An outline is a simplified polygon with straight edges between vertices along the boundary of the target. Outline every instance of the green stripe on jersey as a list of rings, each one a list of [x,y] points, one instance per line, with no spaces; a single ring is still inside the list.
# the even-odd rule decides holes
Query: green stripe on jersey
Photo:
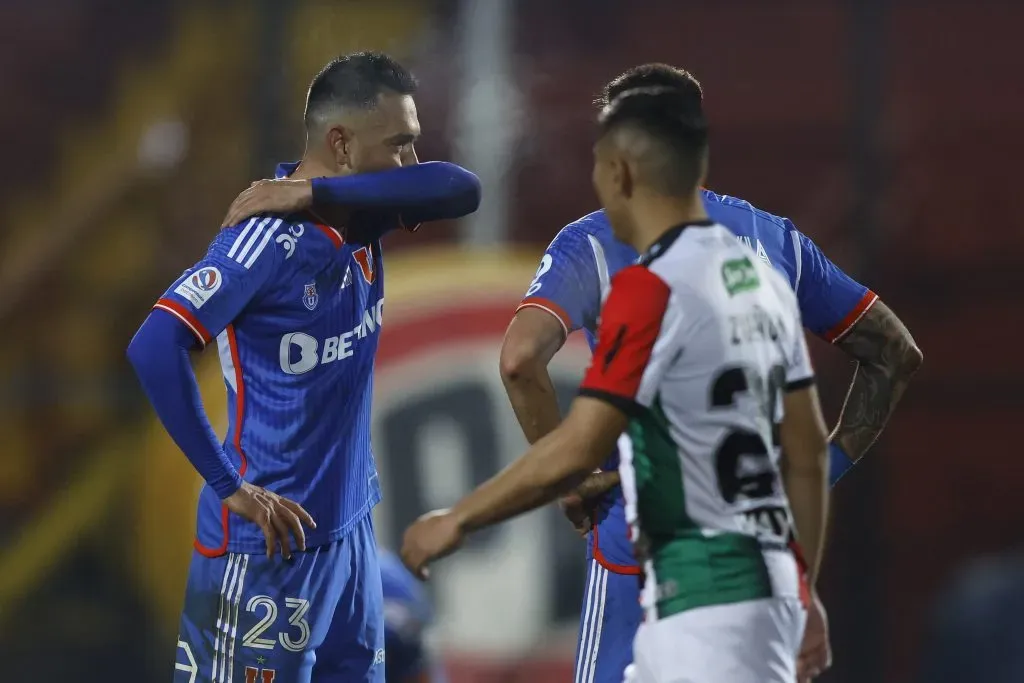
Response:
[[[742,534],[707,531],[697,527],[687,512],[684,474],[681,453],[670,433],[668,420],[661,405],[660,396],[656,396],[650,408],[629,422],[628,432],[632,443],[632,464],[634,471],[638,516],[645,557],[653,571],[645,579],[657,582],[656,608],[659,619],[693,608],[771,597],[772,592],[770,578],[758,539]]]
[[[772,593],[771,581],[759,542],[755,537],[732,533],[706,536],[699,530],[694,530],[681,537],[659,543],[653,540],[651,555],[654,570],[652,579],[657,580],[656,605],[658,618],[664,618],[683,611],[700,607],[733,603],[770,597]]]
[[[660,402],[660,396],[656,396],[650,408],[630,422],[628,429],[633,449],[633,464],[637,497],[637,512],[644,533],[648,538],[667,537],[696,528],[686,511],[685,492],[679,451],[670,433],[668,421]]]

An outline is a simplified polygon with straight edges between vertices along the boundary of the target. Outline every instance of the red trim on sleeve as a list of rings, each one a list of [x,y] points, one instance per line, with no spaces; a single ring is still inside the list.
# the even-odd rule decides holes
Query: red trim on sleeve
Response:
[[[160,299],[154,304],[153,308],[158,308],[167,311],[176,317],[190,329],[200,342],[203,347],[211,341],[212,337],[205,327],[198,320],[185,306],[171,299],[165,297]]]
[[[823,335],[823,338],[830,343],[835,343],[848,333],[874,304],[878,300],[878,296],[869,289],[854,308],[837,324]]]
[[[591,363],[580,389],[614,395],[634,400],[659,335],[671,292],[667,284],[643,266],[630,266],[622,271],[613,279],[611,291],[602,309],[597,346],[594,351]]]
[[[225,330],[235,375],[236,391],[236,412],[235,427],[233,435],[233,444],[241,459],[239,473],[243,478],[247,470],[247,458],[241,446],[242,429],[244,417],[245,403],[245,388],[235,332],[233,325],[229,325]],[[229,541],[229,511],[226,506],[222,506],[221,516],[222,534],[222,544],[217,548],[210,548],[203,545],[196,537],[193,544],[196,551],[206,557],[218,557],[226,554]]]
[[[636,565],[622,565],[613,563],[606,559],[600,548],[599,541],[599,534],[598,525],[594,524],[591,534],[593,543],[592,550],[594,560],[600,565],[609,571],[615,574],[626,575],[639,575],[641,572],[640,567]]]
[[[558,319],[567,338],[573,327],[572,321],[563,308],[551,300],[541,297],[528,297],[522,301],[515,311],[517,313],[524,308],[533,307],[546,311]]]

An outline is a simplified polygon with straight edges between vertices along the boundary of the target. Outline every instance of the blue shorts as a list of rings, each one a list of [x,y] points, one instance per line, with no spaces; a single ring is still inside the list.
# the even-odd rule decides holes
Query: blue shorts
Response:
[[[633,574],[621,574],[612,572],[591,558],[588,565],[587,580],[576,653],[574,683],[622,683],[626,667],[632,662],[633,640],[644,615],[640,602],[639,576]]]
[[[292,559],[233,553],[211,559],[195,551],[192,559],[180,625],[174,683],[384,683],[384,632],[382,588],[371,514],[367,514],[348,534],[333,543],[294,553]]]

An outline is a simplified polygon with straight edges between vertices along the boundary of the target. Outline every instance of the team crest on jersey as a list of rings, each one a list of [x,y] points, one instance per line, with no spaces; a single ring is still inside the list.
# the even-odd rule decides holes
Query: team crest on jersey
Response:
[[[319,299],[315,282],[311,282],[304,285],[303,295],[302,300],[304,305],[308,310],[313,311],[317,306]]]

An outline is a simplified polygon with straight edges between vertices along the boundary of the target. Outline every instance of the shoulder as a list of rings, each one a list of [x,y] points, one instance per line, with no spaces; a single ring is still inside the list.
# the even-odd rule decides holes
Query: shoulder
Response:
[[[561,229],[556,237],[556,241],[572,241],[587,245],[592,237],[602,242],[612,237],[611,227],[603,210],[584,216],[568,224]]]
[[[282,263],[293,257],[303,243],[308,240],[312,224],[290,216],[258,215],[233,226],[225,227],[212,243],[210,249],[210,255],[220,261],[250,269],[258,266],[267,267]]]
[[[758,208],[746,200],[736,197],[716,193],[705,188],[702,193],[706,209],[712,219],[729,224],[730,221],[741,220],[752,221],[757,227],[781,233],[787,233],[793,229],[792,224],[788,219],[768,212]]]
[[[650,265],[640,264],[630,265],[619,271],[612,279],[612,293],[621,301],[625,301],[631,305],[641,305],[651,299],[667,299],[670,295],[675,283],[671,281],[670,274],[657,267],[659,260]]]
[[[596,257],[596,253],[603,251],[605,239],[604,232],[611,234],[610,227],[603,228],[601,223],[608,224],[602,215],[591,214],[562,227],[545,250],[546,257],[550,257],[553,265],[579,263],[594,264]]]

